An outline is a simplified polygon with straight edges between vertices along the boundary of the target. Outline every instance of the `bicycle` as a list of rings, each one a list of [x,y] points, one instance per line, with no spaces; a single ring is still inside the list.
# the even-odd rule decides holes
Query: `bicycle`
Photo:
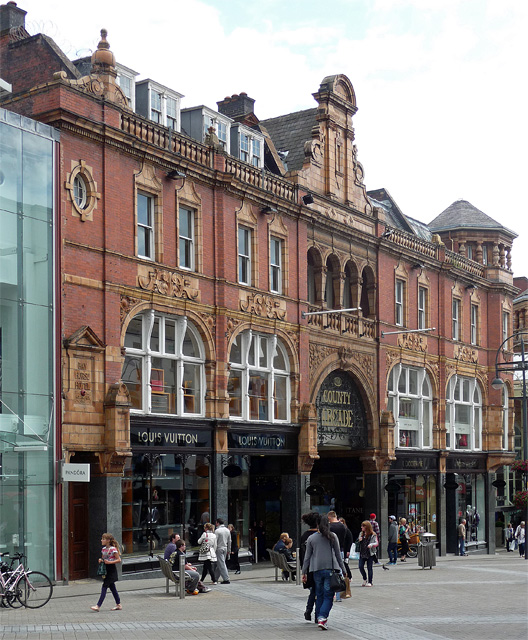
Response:
[[[53,586],[50,578],[41,572],[28,570],[24,567],[22,560],[26,556],[17,552],[12,558],[11,566],[5,571],[0,573],[0,585],[3,589],[2,597],[2,601],[5,599],[8,605],[14,608],[22,605],[27,608],[36,609],[45,605],[51,598],[53,591]],[[15,569],[12,569],[12,564],[16,559],[19,563]],[[0,557],[8,555],[4,552]],[[3,577],[6,575],[7,579]]]
[[[408,542],[408,550],[406,554],[408,558],[413,558],[417,557],[418,553],[418,545],[420,541],[418,532],[410,535]],[[398,556],[402,556],[402,547],[401,542],[399,537],[398,539],[398,546],[397,548]]]
[[[18,567],[13,570],[13,564],[16,558],[12,558],[9,565],[1,559],[0,566],[0,604],[3,608],[9,606],[13,608],[17,608],[23,605],[17,597],[16,586],[18,576],[22,573]],[[0,558],[9,557],[9,553],[1,553]]]

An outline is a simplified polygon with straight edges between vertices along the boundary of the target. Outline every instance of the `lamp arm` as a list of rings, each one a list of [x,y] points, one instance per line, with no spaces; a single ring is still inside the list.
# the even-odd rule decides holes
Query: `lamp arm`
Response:
[[[504,344],[516,337],[522,335],[528,335],[528,330],[520,330],[515,332],[502,341],[497,350],[495,362],[495,369],[496,377],[500,376],[499,375],[498,362],[499,355],[501,351]],[[522,341],[523,357],[524,361],[524,341]]]

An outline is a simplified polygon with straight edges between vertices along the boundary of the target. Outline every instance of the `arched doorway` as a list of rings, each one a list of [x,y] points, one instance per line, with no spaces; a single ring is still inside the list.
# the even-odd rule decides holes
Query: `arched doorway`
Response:
[[[314,464],[310,478],[311,496],[311,507],[322,514],[334,510],[345,519],[354,536],[358,535],[361,522],[364,518],[364,497],[362,464],[359,459],[359,452],[368,447],[368,429],[367,414],[361,391],[355,380],[347,371],[335,370],[328,375],[321,385],[316,400],[318,428],[318,450],[320,457]]]

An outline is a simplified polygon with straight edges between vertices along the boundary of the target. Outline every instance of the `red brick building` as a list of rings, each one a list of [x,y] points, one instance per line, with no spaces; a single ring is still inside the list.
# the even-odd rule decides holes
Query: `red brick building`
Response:
[[[314,95],[316,108],[260,122],[253,110],[253,100],[243,93],[218,102],[218,112],[204,106],[181,110],[182,95],[150,79],[135,84],[136,73],[115,59],[104,33],[91,60],[69,61],[49,37],[25,32],[25,13],[12,2],[0,7],[0,61],[3,79],[12,85],[12,92],[0,99],[0,106],[56,127],[61,133],[56,205],[60,214],[60,311],[62,404],[56,458],[90,465],[92,482],[61,484],[58,522],[68,534],[56,548],[58,575],[74,578],[88,574],[102,530],[110,530],[123,541],[127,571],[159,547],[173,530],[195,544],[204,522],[219,515],[234,523],[246,548],[256,536],[266,547],[285,529],[300,537],[299,515],[311,507],[323,512],[335,506],[356,533],[359,522],[374,509],[383,528],[389,514],[404,515],[438,536],[440,552],[453,551],[456,520],[462,513],[471,515],[470,542],[493,551],[494,470],[511,458],[510,407],[489,387],[489,375],[505,323],[511,323],[513,286],[509,254],[515,236],[467,203],[455,203],[428,226],[405,217],[384,189],[367,193],[354,139],[355,92],[349,79],[341,75],[326,77]]]

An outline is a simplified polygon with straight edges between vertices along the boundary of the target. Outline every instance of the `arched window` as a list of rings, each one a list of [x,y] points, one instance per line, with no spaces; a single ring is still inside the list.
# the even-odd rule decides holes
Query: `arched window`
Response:
[[[204,348],[198,333],[185,317],[176,317],[160,314],[151,310],[135,316],[128,327],[125,337],[125,361],[122,374],[122,381],[128,386],[133,409],[147,414],[204,415],[205,378],[204,369]]]
[[[389,376],[388,387],[388,410],[392,411],[396,422],[395,446],[403,448],[430,448],[432,444],[432,389],[428,374],[423,368],[412,368],[398,364],[392,370]]]
[[[502,415],[503,437],[503,449],[508,451],[508,438],[509,434],[508,430],[509,420],[509,394],[507,386],[503,384],[502,397]]]
[[[289,363],[286,350],[276,335],[268,335],[247,330],[238,335],[232,345],[229,360],[230,371],[228,386],[230,417],[252,421],[285,422],[290,421],[290,396]]]
[[[482,424],[482,406],[481,393],[476,379],[455,375],[449,380],[446,401],[446,448],[465,450],[480,450],[482,446],[481,442]]]

